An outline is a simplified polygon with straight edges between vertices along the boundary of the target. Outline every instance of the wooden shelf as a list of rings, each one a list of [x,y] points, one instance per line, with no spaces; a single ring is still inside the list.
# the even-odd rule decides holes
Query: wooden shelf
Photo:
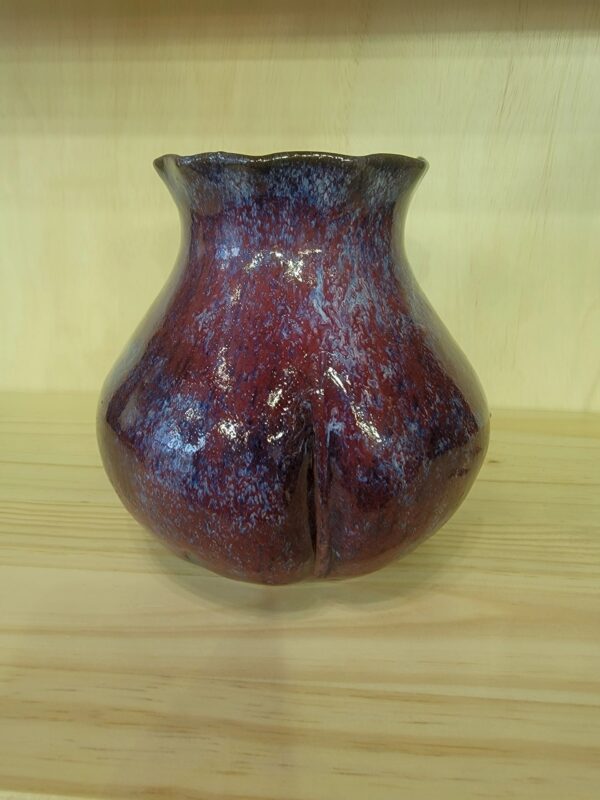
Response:
[[[383,798],[466,800],[470,798],[591,798],[597,796],[600,773],[600,416],[505,412],[495,414],[488,460],[471,495],[445,529],[407,558],[369,577],[336,584],[305,584],[276,589],[233,583],[176,559],[129,517],[117,500],[100,466],[94,435],[94,398],[88,395],[5,395],[0,402],[0,609],[0,797],[173,798],[192,800]]]

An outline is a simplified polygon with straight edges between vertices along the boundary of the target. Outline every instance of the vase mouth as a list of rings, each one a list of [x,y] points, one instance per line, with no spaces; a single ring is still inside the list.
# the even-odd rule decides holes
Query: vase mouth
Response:
[[[316,151],[292,151],[261,155],[248,155],[218,151],[186,156],[168,154],[153,161],[155,168],[170,190],[181,210],[199,215],[212,216],[232,207],[238,209],[258,204],[292,208],[295,214],[301,213],[302,208],[311,208],[319,212],[338,215],[393,207],[404,208],[412,191],[428,167],[425,159],[384,153],[356,156]]]
[[[354,167],[362,165],[417,169],[424,172],[430,166],[425,158],[389,153],[374,153],[362,155],[350,155],[326,151],[312,151],[294,150],[258,155],[245,154],[223,151],[209,151],[185,156],[169,153],[155,159],[153,163],[159,174],[164,172],[166,162],[170,161],[179,167],[199,167],[209,165],[260,167],[287,163],[291,165],[318,163]]]

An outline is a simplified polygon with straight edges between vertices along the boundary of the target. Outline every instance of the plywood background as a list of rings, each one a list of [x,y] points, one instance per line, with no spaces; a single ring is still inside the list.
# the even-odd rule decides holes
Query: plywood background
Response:
[[[600,2],[476,0],[254,2],[247,0],[212,2],[9,2],[0,4],[0,389],[94,390],[166,278],[177,251],[178,221],[172,201],[151,168],[152,158],[165,152],[187,153],[217,149],[256,153],[295,148],[354,152],[387,151],[426,156],[432,165],[414,200],[408,223],[407,249],[419,282],[478,370],[492,405],[600,410]]]

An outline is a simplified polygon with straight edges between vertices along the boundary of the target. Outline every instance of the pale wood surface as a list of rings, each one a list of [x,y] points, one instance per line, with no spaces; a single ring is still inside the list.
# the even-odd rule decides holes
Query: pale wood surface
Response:
[[[479,372],[492,405],[600,411],[600,379],[597,344],[600,339],[600,31],[600,2],[593,0],[119,0],[3,0],[0,13],[0,389],[96,390],[124,343],[163,284],[177,252],[178,223],[173,203],[151,168],[151,160],[162,153],[225,150],[258,153],[289,149],[326,149],[354,153],[388,151],[427,156],[432,166],[415,196],[407,227],[407,251],[422,287]]]
[[[492,443],[484,469],[469,498],[446,528],[409,557],[371,576],[337,584],[305,584],[277,589],[235,584],[175,558],[129,517],[110,488],[99,463],[93,430],[94,398],[87,395],[3,395],[0,402],[0,798],[66,797],[219,800],[266,797],[270,800],[518,798],[548,800],[596,800],[600,778],[600,416],[505,412],[494,415]]]

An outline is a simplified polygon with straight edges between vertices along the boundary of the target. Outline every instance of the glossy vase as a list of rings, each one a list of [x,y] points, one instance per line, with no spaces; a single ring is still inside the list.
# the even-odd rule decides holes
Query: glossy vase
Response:
[[[98,436],[105,467],[114,487],[132,515],[178,553],[226,576],[263,583],[288,583],[309,577],[338,578],[372,571],[424,539],[445,522],[467,494],[485,455],[490,418],[477,377],[417,286],[403,251],[403,224],[410,195],[426,168],[425,160],[393,155],[354,157],[320,153],[285,153],[261,157],[211,153],[188,157],[167,155],[154,163],[180,207],[183,231],[181,253],[171,279],[105,383],[98,412]]]

